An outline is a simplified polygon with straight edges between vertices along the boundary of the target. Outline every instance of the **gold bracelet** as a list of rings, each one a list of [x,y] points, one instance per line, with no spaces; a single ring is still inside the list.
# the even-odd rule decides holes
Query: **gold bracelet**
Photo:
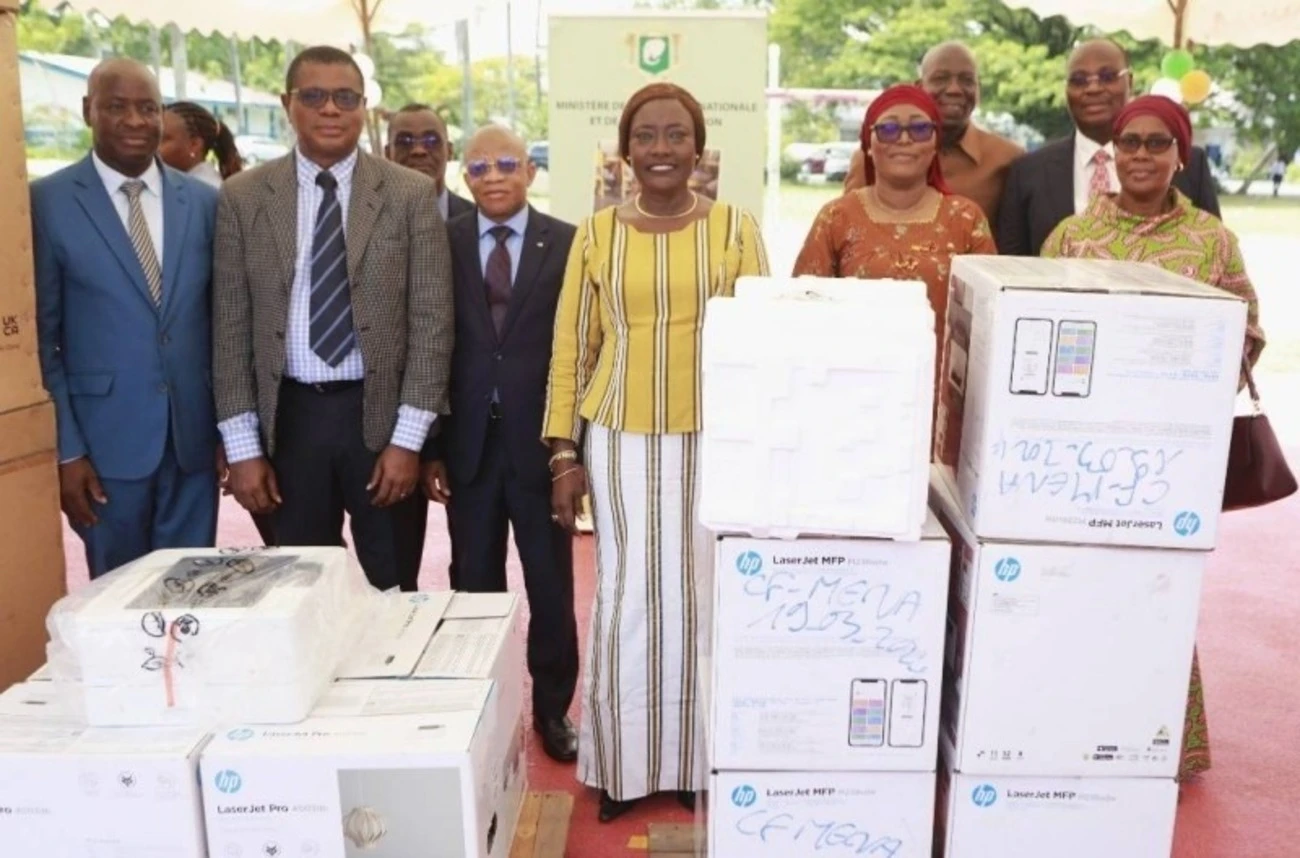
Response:
[[[553,468],[557,462],[566,461],[572,461],[576,463],[578,459],[578,454],[576,449],[564,449],[550,456],[548,463],[548,468]]]
[[[565,477],[580,470],[577,466],[566,470],[552,477],[552,483],[556,482]]]

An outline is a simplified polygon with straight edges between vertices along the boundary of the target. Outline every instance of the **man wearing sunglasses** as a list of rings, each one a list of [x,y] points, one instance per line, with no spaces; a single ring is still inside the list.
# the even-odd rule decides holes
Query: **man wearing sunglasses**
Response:
[[[940,109],[942,136],[939,160],[944,180],[952,193],[968,198],[981,207],[991,225],[995,224],[1009,166],[1025,152],[1018,144],[978,127],[972,121],[972,115],[979,102],[979,79],[977,59],[965,44],[954,41],[940,44],[927,51],[918,69],[918,84],[934,98]],[[860,149],[854,153],[844,184],[846,192],[865,186],[864,156]]]
[[[214,250],[214,382],[219,424],[230,463],[229,489],[250,512],[273,515],[280,545],[342,545],[344,512],[351,516],[353,545],[370,582],[379,589],[414,587],[419,552],[409,551],[423,507],[418,497],[419,455],[437,415],[446,412],[453,324],[450,261],[444,223],[437,213],[434,183],[427,177],[358,151],[366,109],[361,73],[349,54],[328,46],[305,49],[290,63],[282,103],[298,137],[294,152],[226,181],[221,193]]]
[[[576,735],[567,715],[576,688],[579,660],[574,601],[571,535],[552,520],[549,450],[540,443],[557,305],[575,227],[529,207],[527,195],[536,171],[522,139],[505,128],[490,126],[481,129],[464,145],[464,173],[478,210],[454,219],[448,226],[454,267],[456,325],[451,382],[451,414],[427,450],[422,487],[430,499],[446,505],[454,555],[454,588],[471,592],[505,592],[508,536],[511,528],[522,565],[530,610],[527,649],[533,684],[534,725],[547,755],[563,763],[576,759]]]
[[[1119,192],[1112,138],[1115,118],[1132,97],[1132,75],[1126,50],[1110,39],[1093,39],[1077,46],[1068,60],[1066,86],[1068,106],[1076,128],[1074,135],[1046,145],[1016,161],[1009,173],[995,234],[1000,254],[1037,257],[1049,234],[1066,218],[1082,212],[1097,195]],[[1186,163],[1182,165],[1173,182],[1197,207],[1216,216],[1220,214],[1216,189],[1204,151],[1194,146]]]
[[[390,119],[388,140],[385,150],[386,157],[405,167],[416,170],[432,178],[438,195],[438,210],[445,222],[474,209],[474,204],[449,190],[445,181],[447,165],[452,155],[452,149],[445,122],[429,105],[414,103],[400,108]]]

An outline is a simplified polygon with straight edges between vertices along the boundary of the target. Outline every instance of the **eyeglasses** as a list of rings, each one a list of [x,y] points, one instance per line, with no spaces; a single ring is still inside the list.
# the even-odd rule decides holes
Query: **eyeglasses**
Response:
[[[315,87],[291,90],[289,94],[294,97],[304,106],[310,109],[319,110],[325,107],[328,102],[332,100],[335,106],[342,111],[352,111],[357,109],[362,105],[364,98],[363,94],[348,88],[343,88],[332,90]]]
[[[1126,69],[1119,70],[1104,69],[1095,73],[1076,72],[1069,75],[1066,82],[1070,88],[1082,90],[1095,82],[1105,86],[1109,86],[1130,75],[1132,70]]]
[[[406,132],[396,134],[392,144],[399,149],[408,150],[414,147],[418,141],[425,150],[440,149],[444,141],[439,134],[432,132],[418,135]]]
[[[1151,155],[1158,155],[1167,151],[1174,145],[1175,141],[1171,136],[1155,134],[1144,137],[1136,134],[1126,134],[1115,138],[1113,142],[1116,149],[1127,154],[1135,154],[1144,147]]]
[[[890,144],[898,143],[905,131],[912,142],[928,142],[934,135],[936,128],[935,122],[917,120],[906,124],[893,121],[882,122],[873,126],[873,130],[878,140],[883,143]]]
[[[478,179],[486,176],[494,166],[502,175],[510,175],[516,172],[523,163],[520,159],[508,156],[494,159],[476,159],[467,163],[465,167],[466,173],[472,178]]]

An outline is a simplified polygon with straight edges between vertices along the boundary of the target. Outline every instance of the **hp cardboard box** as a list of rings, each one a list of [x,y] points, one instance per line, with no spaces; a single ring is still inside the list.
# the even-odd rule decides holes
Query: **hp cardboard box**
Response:
[[[510,852],[525,783],[522,730],[514,733],[513,742],[501,743],[484,722],[491,682],[426,683],[421,682],[336,683],[317,713],[302,723],[281,727],[235,726],[217,735],[202,756],[201,767],[208,846],[212,856],[300,855],[327,858],[502,858]],[[448,686],[456,688],[456,706],[445,698]]]
[[[948,858],[1160,858],[1171,855],[1179,786],[1171,779],[1141,778],[1093,778],[982,776],[945,771],[940,775],[938,833],[941,843],[935,854]]]
[[[924,773],[825,773],[717,772],[711,778],[711,808],[708,816],[709,854],[718,858],[815,858],[826,855],[889,856],[893,858],[931,858],[934,827],[935,773]]]
[[[1071,775],[1098,777],[1174,777],[1178,765],[1206,552],[978,541],[961,520],[951,499],[936,490],[936,507],[952,529],[955,544],[943,742],[951,747],[954,768],[964,774]]]
[[[1245,333],[1246,304],[1233,295],[1140,263],[963,256],[953,260],[937,449],[963,510],[978,536],[989,539],[1201,549],[1214,548]]]
[[[814,539],[778,542],[726,536],[717,542],[711,694],[712,714],[710,766],[721,771],[822,771],[841,770],[933,771],[936,765],[950,542],[932,515],[919,542]]]

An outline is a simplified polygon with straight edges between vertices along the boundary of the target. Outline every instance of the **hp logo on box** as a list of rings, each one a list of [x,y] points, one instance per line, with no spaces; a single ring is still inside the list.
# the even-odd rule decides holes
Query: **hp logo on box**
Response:
[[[974,789],[972,793],[972,801],[977,807],[986,808],[991,806],[997,801],[997,792],[995,788],[988,784],[981,784]]]
[[[997,561],[994,567],[994,574],[997,579],[1004,582],[1012,582],[1018,579],[1021,573],[1021,565],[1017,558],[1011,557],[1005,557]]]
[[[227,739],[234,741],[246,741],[254,737],[255,734],[253,730],[248,728],[238,728],[228,732]]]
[[[1174,530],[1180,536],[1186,537],[1193,535],[1199,531],[1201,526],[1201,521],[1199,515],[1191,511],[1184,511],[1177,514],[1174,519]]]
[[[756,791],[752,786],[746,785],[742,785],[735,788],[731,794],[731,800],[736,807],[745,808],[753,805],[757,800],[757,795]]]
[[[737,570],[743,575],[748,576],[752,576],[757,574],[761,571],[763,564],[761,555],[754,551],[748,551],[743,553],[737,558],[736,563]]]
[[[223,770],[218,772],[214,779],[214,785],[221,793],[232,794],[237,793],[242,787],[242,777],[236,772],[232,770]]]

